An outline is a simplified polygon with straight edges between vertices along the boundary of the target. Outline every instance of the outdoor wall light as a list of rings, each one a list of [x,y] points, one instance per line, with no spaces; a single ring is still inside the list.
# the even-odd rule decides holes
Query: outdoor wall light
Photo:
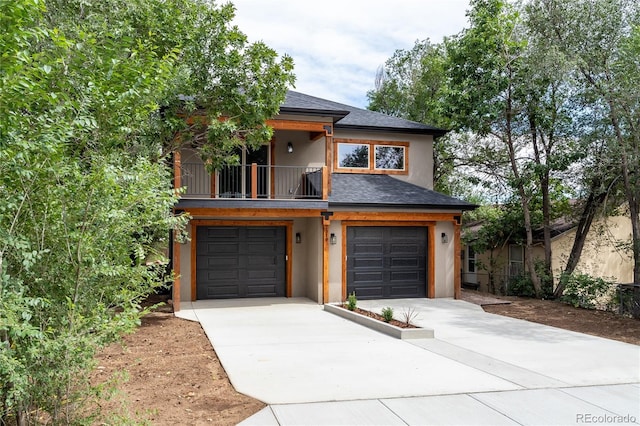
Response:
[[[292,142],[288,142],[287,147],[287,152],[289,153],[293,153],[293,146]]]
[[[448,243],[449,241],[447,234],[443,232],[442,234],[441,232],[441,242],[444,244]]]
[[[331,245],[335,245],[337,242],[337,238],[335,234],[336,233],[331,233],[330,236],[330,243]]]
[[[301,232],[300,234],[299,232],[295,234],[295,239],[296,243],[301,243]]]

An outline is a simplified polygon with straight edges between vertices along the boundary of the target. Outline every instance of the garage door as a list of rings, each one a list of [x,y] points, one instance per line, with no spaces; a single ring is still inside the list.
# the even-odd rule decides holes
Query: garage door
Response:
[[[286,282],[285,266],[286,234],[286,227],[229,227],[198,227],[196,242],[196,277],[197,299],[235,298],[285,296]]]
[[[418,297],[426,297],[427,231],[427,227],[358,227],[347,227],[347,295],[355,291],[357,299],[407,298]]]

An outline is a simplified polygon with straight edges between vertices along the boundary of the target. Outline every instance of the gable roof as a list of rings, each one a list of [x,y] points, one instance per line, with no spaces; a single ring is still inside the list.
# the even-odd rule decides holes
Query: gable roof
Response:
[[[334,128],[345,129],[368,130],[432,135],[436,137],[444,135],[447,131],[439,128],[372,111],[351,106],[289,90],[284,101],[280,108],[280,112],[284,114],[299,114],[331,116],[334,120]]]
[[[363,206],[420,208],[455,210],[469,210],[476,209],[476,205],[400,180],[388,175],[333,173],[331,193],[329,200],[329,206]]]

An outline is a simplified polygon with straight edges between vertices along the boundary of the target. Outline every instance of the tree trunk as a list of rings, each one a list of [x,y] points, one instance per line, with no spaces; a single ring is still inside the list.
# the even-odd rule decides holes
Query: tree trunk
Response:
[[[589,195],[583,207],[579,221],[576,228],[576,233],[572,248],[566,265],[559,281],[558,285],[554,291],[554,298],[561,297],[569,277],[574,271],[580,259],[584,245],[592,223],[598,208],[602,205],[607,195],[607,191],[597,193],[601,180],[597,177],[592,182]]]

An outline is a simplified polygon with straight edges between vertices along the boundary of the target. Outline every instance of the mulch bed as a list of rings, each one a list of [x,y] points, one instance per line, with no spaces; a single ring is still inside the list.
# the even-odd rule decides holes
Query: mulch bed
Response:
[[[382,322],[386,322],[383,316],[374,312],[369,311],[356,307],[352,312],[378,320]],[[412,324],[401,321],[393,319],[387,323],[400,328],[420,328]],[[338,306],[344,309],[347,309],[346,305],[340,305]]]

